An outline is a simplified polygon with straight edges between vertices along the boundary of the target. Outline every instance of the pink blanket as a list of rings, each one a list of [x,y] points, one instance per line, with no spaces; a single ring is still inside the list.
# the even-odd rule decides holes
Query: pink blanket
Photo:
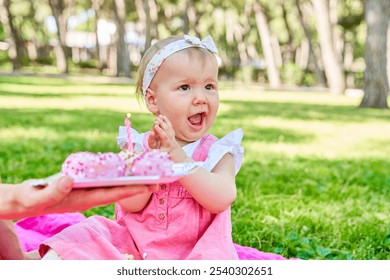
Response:
[[[65,228],[71,225],[79,222],[86,217],[80,213],[66,213],[64,214],[53,214],[23,219],[15,223],[15,229],[19,238],[23,249],[27,252],[38,249],[40,243],[41,243],[48,238],[58,233]],[[240,260],[287,260],[283,256],[276,254],[263,252],[251,247],[247,247],[236,244],[234,244]]]

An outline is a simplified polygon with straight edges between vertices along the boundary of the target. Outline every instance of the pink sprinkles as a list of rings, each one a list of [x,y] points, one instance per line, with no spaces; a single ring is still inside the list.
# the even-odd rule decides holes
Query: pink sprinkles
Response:
[[[125,174],[126,165],[124,161],[118,154],[112,153],[99,153],[95,154],[90,152],[77,152],[79,153],[74,153],[68,156],[64,163],[62,165],[62,174],[67,175],[73,178],[82,179],[105,178],[111,178],[118,177],[126,175]]]
[[[144,152],[140,155],[134,159],[131,169],[131,174],[135,176],[170,176],[174,174],[172,168],[173,162],[169,156],[168,153],[157,150],[150,150]]]

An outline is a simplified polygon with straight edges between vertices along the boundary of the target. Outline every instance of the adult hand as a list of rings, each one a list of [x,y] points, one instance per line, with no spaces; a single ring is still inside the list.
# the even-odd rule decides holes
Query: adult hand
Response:
[[[0,185],[0,219],[16,219],[53,213],[73,212],[84,211],[93,207],[109,204],[128,197],[143,193],[156,191],[159,185],[151,185],[123,186],[100,188],[76,189],[72,189],[73,185],[73,180],[68,176],[63,176],[53,181],[49,186],[43,187],[32,187],[28,180],[16,186],[6,185]]]

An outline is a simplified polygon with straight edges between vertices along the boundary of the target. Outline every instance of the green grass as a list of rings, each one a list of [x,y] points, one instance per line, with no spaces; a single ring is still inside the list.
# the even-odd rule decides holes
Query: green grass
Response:
[[[237,127],[242,127],[244,131],[243,145],[245,149],[244,163],[237,177],[238,196],[232,208],[233,237],[235,242],[269,252],[279,253],[286,257],[297,257],[305,259],[390,259],[390,110],[357,109],[359,99],[316,92],[285,92],[265,91],[255,87],[245,87],[231,83],[221,83],[221,104],[218,118],[211,132],[220,137]],[[87,78],[68,77],[64,78],[0,76],[0,172],[4,183],[15,183],[33,177],[43,177],[59,171],[62,163],[68,154],[79,151],[119,151],[115,141],[118,126],[122,125],[125,112],[133,112],[132,122],[134,127],[141,131],[149,129],[154,120],[144,107],[134,99],[134,84],[100,80],[98,84]],[[98,214],[113,218],[113,205],[86,210],[85,215]]]

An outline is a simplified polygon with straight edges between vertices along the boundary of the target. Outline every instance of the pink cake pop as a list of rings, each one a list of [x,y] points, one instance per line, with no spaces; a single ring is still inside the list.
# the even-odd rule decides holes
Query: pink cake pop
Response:
[[[173,162],[169,156],[168,153],[157,150],[150,150],[144,152],[138,156],[133,160],[132,165],[130,169],[131,174],[135,176],[170,176],[174,174],[172,168]]]
[[[125,161],[117,154],[113,153],[99,153],[95,154],[90,152],[80,152],[69,155],[62,165],[62,174],[67,175],[75,179],[83,179],[106,178],[113,178],[117,177],[124,176],[126,167]]]

